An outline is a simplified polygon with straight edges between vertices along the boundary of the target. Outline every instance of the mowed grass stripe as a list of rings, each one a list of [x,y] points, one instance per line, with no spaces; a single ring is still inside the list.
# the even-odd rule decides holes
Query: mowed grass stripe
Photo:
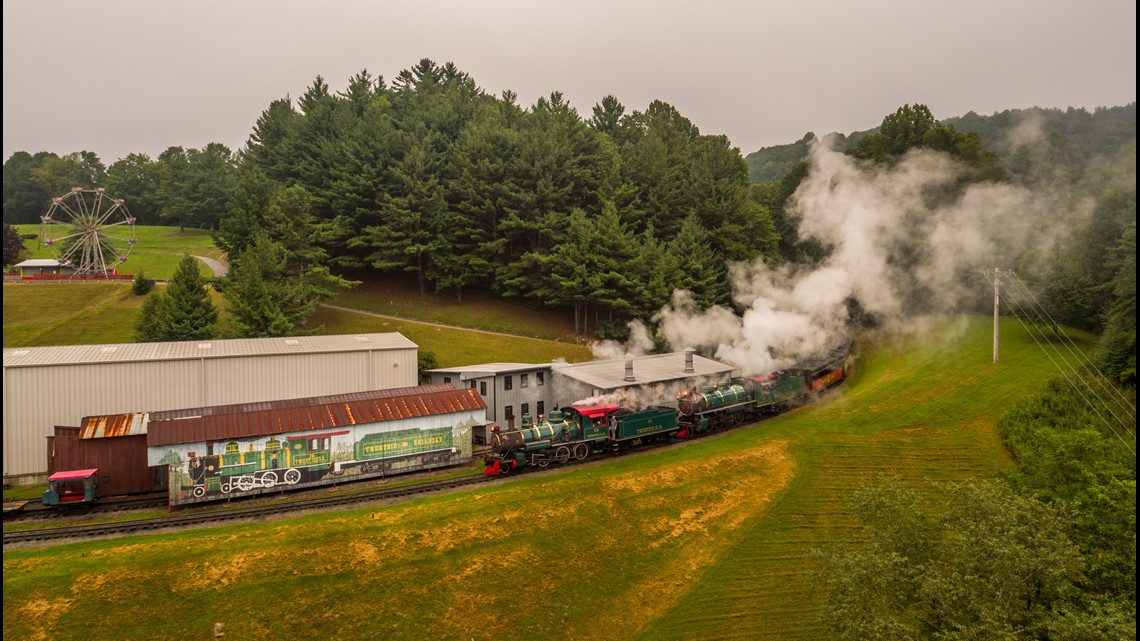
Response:
[[[1012,356],[1000,366],[990,364],[988,320],[976,317],[952,334],[928,340],[861,342],[861,369],[846,391],[788,415],[675,448],[521,478],[502,484],[401,504],[176,534],[150,535],[33,550],[4,551],[4,638],[101,639],[178,639],[207,637],[213,620],[226,623],[226,638],[271,639],[296,637],[475,640],[522,639],[827,639],[815,616],[823,595],[811,591],[809,549],[855,545],[863,535],[845,505],[858,484],[885,469],[910,479],[992,476],[1009,462],[993,429],[1006,401],[1031,393],[1052,373],[1044,356],[1013,358],[1018,332],[1005,332]],[[897,394],[927,395],[933,384],[938,390],[929,408],[908,406]]]
[[[764,514],[747,522],[734,540],[703,573],[691,593],[636,637],[643,640],[828,639],[817,617],[824,596],[815,591],[808,577],[817,568],[808,551],[856,544],[863,537],[860,525],[851,516],[846,504],[853,491],[879,474],[896,475],[917,484],[933,500],[939,492],[924,481],[959,481],[974,477],[992,477],[1010,462],[997,434],[997,419],[1012,400],[1033,392],[1055,373],[1047,358],[1019,325],[1002,324],[1006,360],[998,364],[991,363],[992,336],[984,319],[973,319],[967,326],[954,325],[950,336],[940,335],[909,350],[882,343],[869,350],[849,388],[834,399],[751,429],[751,434],[768,433],[773,438],[787,438],[799,473]]]

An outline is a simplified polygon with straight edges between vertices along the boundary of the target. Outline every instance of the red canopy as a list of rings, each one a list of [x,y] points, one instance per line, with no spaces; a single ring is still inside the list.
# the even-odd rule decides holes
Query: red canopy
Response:
[[[571,406],[582,415],[591,419],[595,419],[599,417],[605,416],[622,408],[618,405],[608,404],[607,405]]]
[[[88,469],[84,470],[63,471],[52,474],[48,479],[48,481],[55,481],[78,480],[87,478],[98,474],[98,469]]]

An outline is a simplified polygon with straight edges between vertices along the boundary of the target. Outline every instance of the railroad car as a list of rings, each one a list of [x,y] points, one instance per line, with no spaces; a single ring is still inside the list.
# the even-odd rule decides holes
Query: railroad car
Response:
[[[362,473],[385,472],[393,470],[399,463],[418,457],[422,464],[430,465],[448,463],[459,449],[453,447],[453,433],[450,427],[423,430],[415,429],[368,434],[353,444],[353,460],[334,462],[331,470],[333,474],[339,474],[358,467]]]
[[[528,466],[546,467],[551,463],[565,463],[572,459],[586,459],[591,452],[621,449],[673,437],[686,438],[704,432],[755,421],[807,402],[828,388],[844,380],[852,368],[851,339],[847,338],[823,355],[804,360],[767,376],[736,378],[722,384],[686,389],[677,395],[677,407],[657,406],[636,410],[615,405],[568,406],[554,412],[545,420],[533,423],[529,415],[524,415],[519,428],[490,427],[491,452],[484,457],[484,474],[499,475]]]
[[[99,469],[85,469],[56,472],[49,476],[47,489],[42,496],[42,502],[45,506],[56,507],[74,505],[91,504],[97,501],[99,497]]]

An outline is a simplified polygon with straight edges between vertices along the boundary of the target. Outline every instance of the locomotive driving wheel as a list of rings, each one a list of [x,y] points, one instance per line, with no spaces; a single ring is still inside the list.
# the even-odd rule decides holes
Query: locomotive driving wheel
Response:
[[[284,477],[284,482],[290,485],[293,485],[299,482],[301,478],[301,474],[300,471],[294,468],[291,468],[285,472]]]
[[[577,443],[574,448],[574,455],[576,459],[580,460],[584,460],[589,454],[590,450],[589,446],[585,443]]]
[[[559,446],[556,451],[554,456],[558,463],[563,464],[567,463],[571,455],[570,447],[564,446]]]

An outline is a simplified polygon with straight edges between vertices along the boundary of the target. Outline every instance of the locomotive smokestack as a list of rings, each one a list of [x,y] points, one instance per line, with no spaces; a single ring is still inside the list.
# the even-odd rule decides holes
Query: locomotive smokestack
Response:
[[[627,382],[632,382],[636,380],[633,373],[633,358],[630,353],[626,353],[625,356],[626,360],[625,365],[625,375],[624,380]]]
[[[690,347],[684,349],[685,357],[685,362],[684,373],[689,374],[695,373],[693,361],[693,354],[695,350]]]

